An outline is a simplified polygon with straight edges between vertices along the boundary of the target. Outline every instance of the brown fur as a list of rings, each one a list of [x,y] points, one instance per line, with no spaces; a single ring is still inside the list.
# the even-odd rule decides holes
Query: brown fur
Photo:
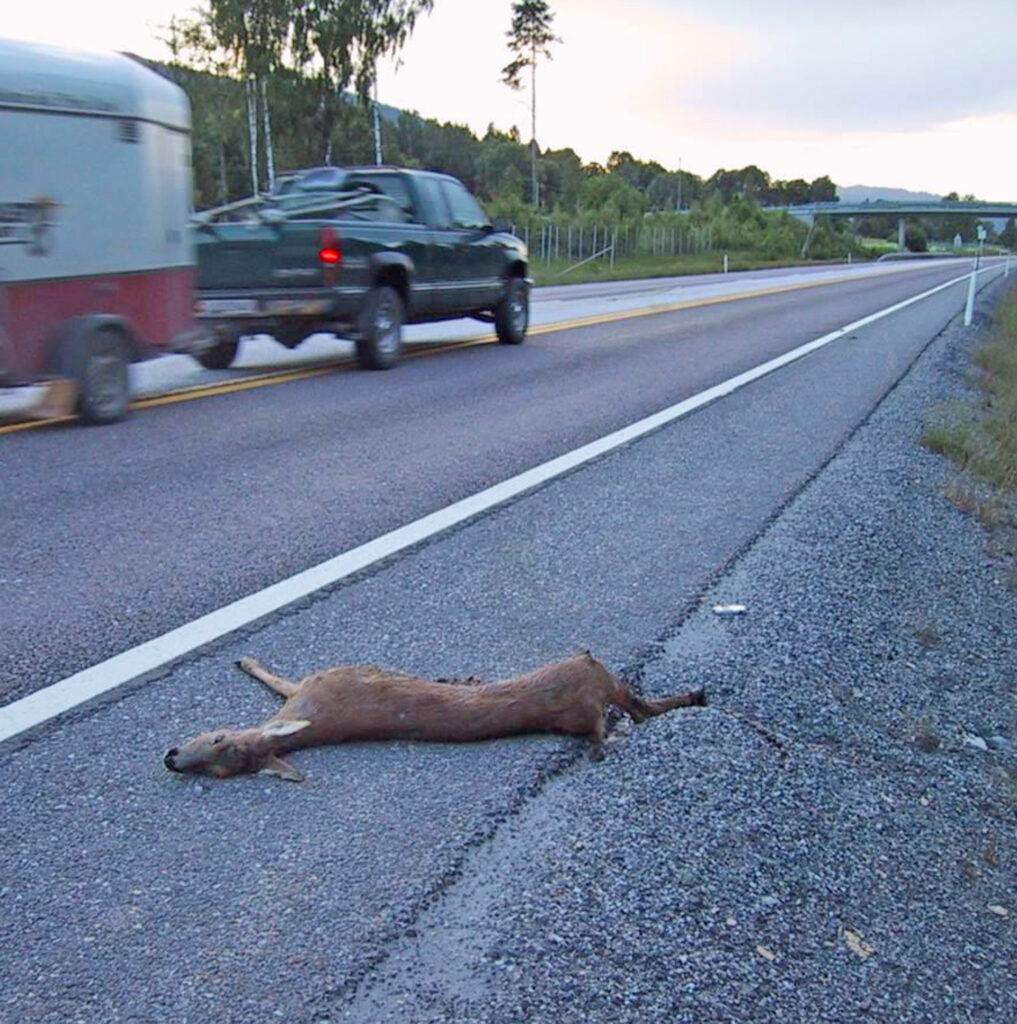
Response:
[[[554,732],[590,737],[594,760],[603,756],[606,707],[615,705],[638,723],[672,709],[706,703],[702,690],[650,702],[641,699],[587,652],[509,681],[465,686],[430,680],[368,666],[342,666],[315,673],[298,683],[275,676],[247,657],[237,665],[287,699],[284,705],[265,725],[245,730],[224,730],[202,734],[180,748],[168,750],[164,760],[169,770],[225,776],[262,770],[298,782],[303,776],[280,756],[296,749],[354,741],[393,739],[451,742],[475,741],[524,733]]]

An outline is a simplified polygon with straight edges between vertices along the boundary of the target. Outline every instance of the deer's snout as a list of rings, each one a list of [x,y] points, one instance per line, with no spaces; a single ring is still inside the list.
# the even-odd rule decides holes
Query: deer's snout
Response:
[[[168,750],[164,757],[164,763],[167,769],[174,772],[179,772],[180,770],[176,764],[175,759],[179,752],[178,748],[175,747]]]

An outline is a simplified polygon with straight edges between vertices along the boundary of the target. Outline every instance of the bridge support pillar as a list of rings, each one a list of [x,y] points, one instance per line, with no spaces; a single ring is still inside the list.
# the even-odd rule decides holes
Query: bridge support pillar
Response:
[[[898,222],[898,250],[902,252],[906,249],[906,223],[905,218],[901,217]]]

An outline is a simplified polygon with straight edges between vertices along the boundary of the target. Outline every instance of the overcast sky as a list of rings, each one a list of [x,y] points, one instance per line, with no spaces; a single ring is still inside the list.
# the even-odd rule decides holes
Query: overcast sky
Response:
[[[537,69],[537,137],[542,147],[575,149],[584,160],[603,162],[615,148],[702,175],[755,163],[778,178],[830,176],[840,185],[866,184],[944,193],[953,190],[987,199],[1017,201],[1017,0],[747,0],[549,0],[561,42],[553,47],[553,60]],[[529,139],[529,92],[514,92],[500,83],[500,70],[510,59],[505,36],[510,20],[511,0],[435,0],[433,13],[420,22],[397,67],[391,62],[379,69],[380,100],[427,116],[466,124],[481,134],[491,122],[503,130],[517,125],[523,138]],[[34,4],[7,2],[0,31],[11,36],[93,48],[129,49],[154,58],[166,53],[157,38],[172,13],[188,14],[193,0],[92,0],[50,0]]]

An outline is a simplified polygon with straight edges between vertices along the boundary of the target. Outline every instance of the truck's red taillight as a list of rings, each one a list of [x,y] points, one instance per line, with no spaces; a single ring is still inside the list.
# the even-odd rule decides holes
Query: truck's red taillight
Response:
[[[320,261],[327,266],[332,267],[337,266],[342,261],[342,253],[333,229],[329,227],[321,228],[320,244],[318,255]]]

